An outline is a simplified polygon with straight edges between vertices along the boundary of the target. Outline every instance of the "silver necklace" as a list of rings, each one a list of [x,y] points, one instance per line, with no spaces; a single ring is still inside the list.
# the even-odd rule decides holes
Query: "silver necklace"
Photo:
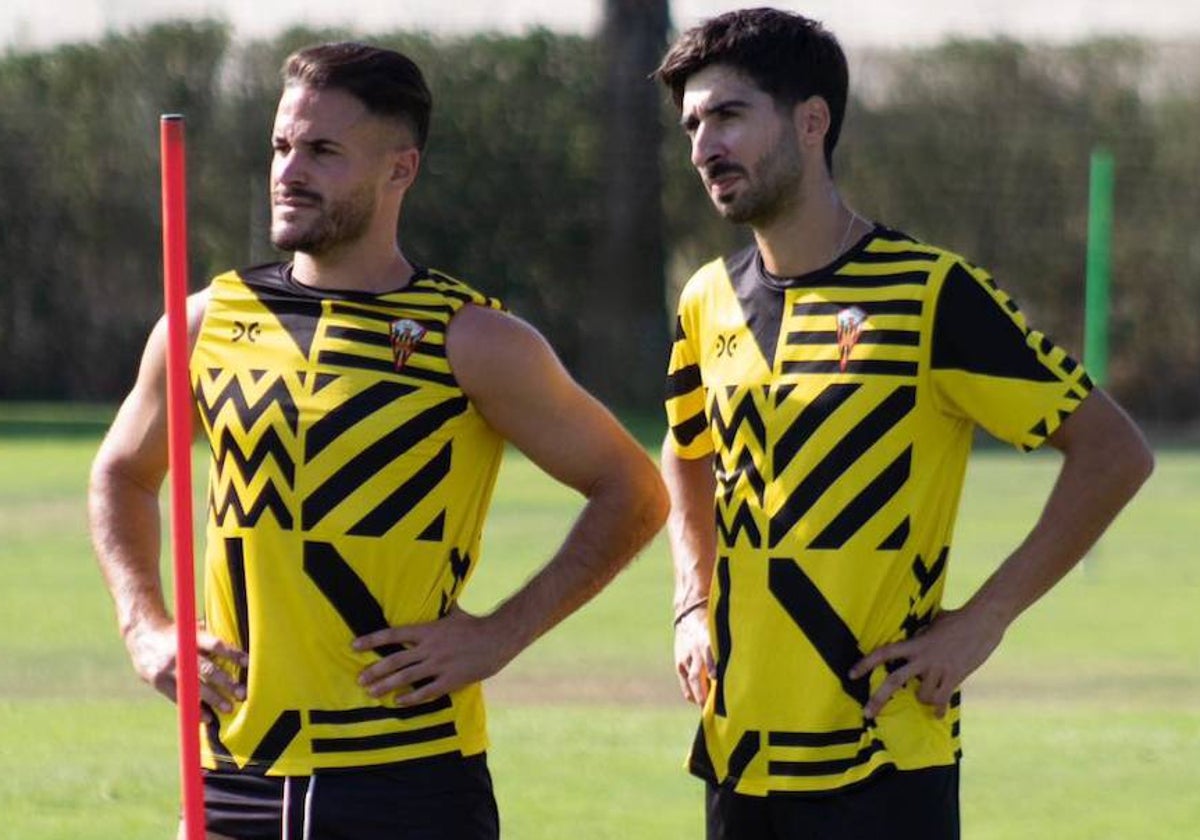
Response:
[[[830,262],[836,261],[844,251],[848,243],[849,237],[855,221],[860,218],[856,212],[851,210],[851,214],[844,232],[839,242],[831,256]]]

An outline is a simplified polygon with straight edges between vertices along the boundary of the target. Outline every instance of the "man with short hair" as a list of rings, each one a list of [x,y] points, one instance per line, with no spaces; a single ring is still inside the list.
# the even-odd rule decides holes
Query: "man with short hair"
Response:
[[[675,567],[675,659],[683,695],[704,708],[688,767],[707,783],[708,838],[923,838],[958,838],[959,685],[993,652],[1008,626],[1081,558],[1151,472],[1152,456],[1134,424],[1065,352],[1028,326],[1014,302],[981,270],[954,254],[866,220],[842,201],[830,173],[847,97],[847,63],[835,37],[812,19],[770,8],[724,13],[681,35],[656,71],[679,107],[695,167],[718,213],[753,230],[753,246],[700,268],[682,291],[669,373],[663,471],[673,502],[668,528]],[[951,535],[973,432],[976,425],[1026,451],[1048,443],[1064,454],[1060,475],[1035,528],[960,609],[941,608]]]
[[[417,66],[401,54],[350,42],[305,48],[288,58],[273,134],[271,242],[294,259],[220,275],[189,300],[190,372],[197,414],[212,450],[205,573],[205,627],[198,633],[208,838],[479,840],[498,837],[498,818],[485,756],[487,741],[480,683],[599,591],[657,531],[666,515],[666,496],[652,461],[606,410],[570,378],[540,335],[484,294],[444,273],[412,263],[396,243],[401,204],[416,178],[429,125],[431,97]],[[135,670],[161,693],[175,697],[175,632],[160,582],[158,492],[167,468],[165,328],[161,321],[149,338],[138,377],[94,461],[90,494],[92,536]],[[562,547],[537,574],[488,615],[470,615],[456,604],[480,557],[480,534],[506,440],[588,500]]]

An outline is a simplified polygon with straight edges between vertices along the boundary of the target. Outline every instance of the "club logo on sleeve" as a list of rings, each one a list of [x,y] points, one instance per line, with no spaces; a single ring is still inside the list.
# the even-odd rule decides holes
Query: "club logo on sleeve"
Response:
[[[846,369],[851,352],[858,341],[867,317],[863,310],[854,306],[838,311],[837,318],[837,343],[839,350],[839,367],[843,373]]]
[[[394,367],[396,371],[400,371],[417,347],[427,331],[425,327],[410,319],[399,319],[390,324],[389,337],[394,359]]]

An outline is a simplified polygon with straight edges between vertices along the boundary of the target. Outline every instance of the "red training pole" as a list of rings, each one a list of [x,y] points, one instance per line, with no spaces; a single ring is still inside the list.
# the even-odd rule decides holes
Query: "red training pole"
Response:
[[[192,398],[188,371],[186,174],[185,161],[184,122],[182,115],[162,115],[160,122],[164,279],[164,295],[168,337],[167,354],[167,382],[169,445],[170,509],[177,643],[176,679],[184,833],[185,840],[205,840],[199,740],[200,714],[192,518],[191,431]]]

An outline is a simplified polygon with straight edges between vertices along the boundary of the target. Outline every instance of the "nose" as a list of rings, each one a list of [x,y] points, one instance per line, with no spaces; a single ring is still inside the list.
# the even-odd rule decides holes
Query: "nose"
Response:
[[[694,131],[691,138],[691,161],[694,167],[700,169],[720,158],[724,153],[716,133],[703,121]]]
[[[277,184],[301,185],[307,181],[306,173],[302,158],[297,149],[293,148],[286,151],[276,151],[273,161],[274,179]]]

